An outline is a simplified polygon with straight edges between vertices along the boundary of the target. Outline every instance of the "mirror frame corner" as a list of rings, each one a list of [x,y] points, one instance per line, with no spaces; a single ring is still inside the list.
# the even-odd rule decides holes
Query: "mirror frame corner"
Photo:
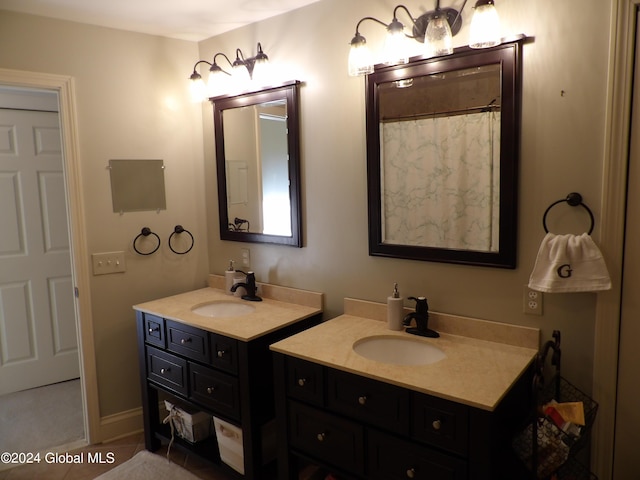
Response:
[[[467,47],[457,48],[451,56],[433,58],[415,57],[408,64],[392,66],[376,66],[375,71],[366,77],[367,180],[368,187],[369,255],[416,260],[515,269],[517,262],[518,198],[520,134],[522,86],[522,45],[526,37],[521,36],[488,49],[476,50]],[[502,96],[500,158],[500,191],[499,252],[462,250],[425,246],[389,244],[382,241],[382,215],[378,84],[418,75],[428,75],[433,73],[456,70],[495,63],[501,63]]]
[[[300,106],[299,93],[301,81],[295,80],[275,86],[253,91],[245,92],[235,95],[222,96],[209,98],[213,105],[214,128],[220,236],[221,240],[257,243],[266,243],[299,247],[303,247],[302,224],[302,219],[300,141]],[[286,236],[249,232],[232,231],[228,229],[229,222],[227,196],[226,163],[224,145],[224,135],[223,114],[225,110],[267,102],[275,100],[285,100],[287,104],[287,142],[289,158],[288,164],[289,176],[289,190],[291,205],[291,236]]]

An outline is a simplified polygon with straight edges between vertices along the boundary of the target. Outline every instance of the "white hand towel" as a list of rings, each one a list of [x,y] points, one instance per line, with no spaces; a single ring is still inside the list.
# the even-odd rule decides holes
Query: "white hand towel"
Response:
[[[600,251],[589,234],[575,235],[571,234],[559,235],[547,233],[541,244],[529,282],[529,288],[539,291],[552,293],[573,292],[588,292],[606,290],[611,289],[611,280],[603,257]]]

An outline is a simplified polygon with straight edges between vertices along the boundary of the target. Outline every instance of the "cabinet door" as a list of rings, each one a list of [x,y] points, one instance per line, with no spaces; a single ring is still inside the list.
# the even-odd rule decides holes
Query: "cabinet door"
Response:
[[[238,369],[238,349],[237,340],[232,339],[221,335],[210,333],[212,353],[213,352],[211,363],[214,367],[224,370],[230,373],[237,373]]]
[[[289,434],[291,445],[306,455],[332,466],[360,475],[364,474],[364,435],[362,426],[315,409],[295,402],[289,402]]]
[[[147,378],[165,387],[183,395],[187,395],[187,368],[186,361],[183,359],[147,345],[146,352]]]
[[[239,386],[237,379],[229,375],[189,362],[190,392],[190,398],[226,416],[236,419],[240,417],[240,409]]]
[[[288,395],[299,400],[319,406],[323,406],[324,402],[324,385],[323,368],[321,365],[291,357],[286,357],[286,387]]]
[[[458,458],[437,452],[428,447],[422,447],[416,444],[373,430],[368,430],[368,470],[367,479],[372,480],[462,480],[467,478],[467,467],[466,462]]]
[[[144,312],[145,342],[152,344],[161,348],[165,348],[164,319],[160,317],[146,313]]]
[[[413,407],[412,436],[417,439],[447,450],[464,455],[468,453],[469,410],[467,406],[423,394],[413,393]]]
[[[408,435],[409,431],[409,418],[410,408],[408,391],[388,384],[358,376],[335,370],[329,370],[327,374],[327,405],[331,410],[366,422],[373,425],[401,434]]]

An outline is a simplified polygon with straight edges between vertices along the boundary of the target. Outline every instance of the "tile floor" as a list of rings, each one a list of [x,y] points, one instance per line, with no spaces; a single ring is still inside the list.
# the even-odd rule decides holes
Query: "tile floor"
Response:
[[[83,452],[102,453],[102,458],[106,458],[107,453],[112,452],[116,462],[110,464],[90,464],[86,462],[79,464],[52,464],[42,463],[21,466],[8,470],[0,471],[0,480],[92,480],[96,477],[133,457],[137,453],[145,448],[143,434],[139,433],[108,443],[88,446],[68,453],[78,453]],[[205,462],[172,448],[170,457],[172,461],[182,466],[203,480],[232,480],[230,476],[218,471]],[[155,453],[165,456],[167,450],[165,445]]]

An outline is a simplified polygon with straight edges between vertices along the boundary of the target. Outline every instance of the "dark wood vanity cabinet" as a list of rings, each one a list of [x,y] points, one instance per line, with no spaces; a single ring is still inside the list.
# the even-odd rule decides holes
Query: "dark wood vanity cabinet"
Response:
[[[244,479],[266,479],[275,477],[275,462],[263,454],[263,429],[273,423],[275,416],[272,360],[268,345],[320,323],[320,315],[313,316],[249,341],[242,341],[185,324],[140,311],[136,311],[142,401],[146,449],[153,451],[159,448],[162,440],[170,440],[171,434],[170,427],[161,421],[168,414],[160,403],[163,398],[222,419],[242,429],[244,463]],[[221,461],[218,443],[214,433],[210,438],[192,444],[176,437],[176,444],[210,461],[232,476],[243,477]]]
[[[274,352],[277,421],[279,440],[278,467],[280,480],[296,480],[301,463],[309,461],[335,473],[339,478],[377,480],[423,479],[434,480],[515,480],[521,472],[511,452],[510,443],[515,428],[525,420],[530,406],[529,399],[530,373],[523,375],[508,393],[495,411],[489,412],[324,366],[293,357]]]

